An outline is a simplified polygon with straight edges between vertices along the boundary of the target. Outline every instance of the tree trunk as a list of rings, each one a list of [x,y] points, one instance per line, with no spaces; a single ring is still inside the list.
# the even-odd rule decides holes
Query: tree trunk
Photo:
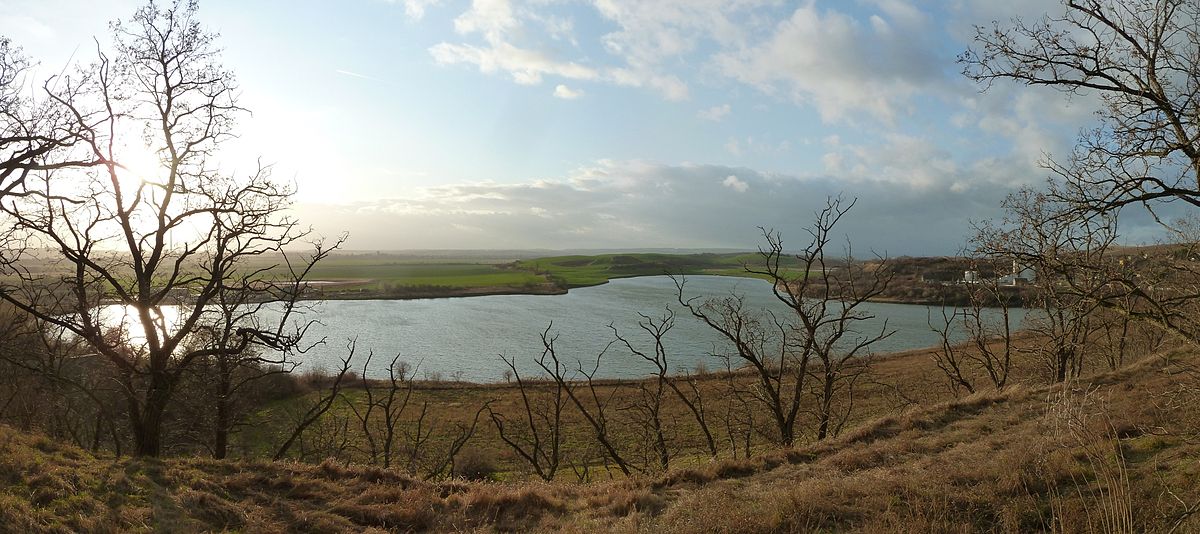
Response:
[[[131,420],[135,441],[134,455],[153,458],[162,454],[162,424],[171,392],[170,380],[164,372],[151,373],[150,375],[150,382],[143,405],[140,410],[130,410],[135,414],[141,413],[139,418],[136,414]]]
[[[833,394],[833,387],[836,377],[827,373],[822,394],[822,400],[819,415],[819,425],[817,437],[818,441],[825,439],[828,434],[831,417],[831,409]]]
[[[1068,360],[1069,362],[1069,354],[1066,350],[1060,349],[1058,352],[1056,374],[1055,379],[1056,383],[1064,383],[1066,379]]]
[[[229,427],[229,402],[227,396],[222,394],[217,401],[215,427],[214,434],[214,446],[213,455],[215,459],[225,459],[227,455]]]
[[[140,418],[132,421],[133,425],[135,442],[134,455],[144,457],[157,457],[161,455],[161,414],[156,414],[156,410],[146,405],[144,415]]]

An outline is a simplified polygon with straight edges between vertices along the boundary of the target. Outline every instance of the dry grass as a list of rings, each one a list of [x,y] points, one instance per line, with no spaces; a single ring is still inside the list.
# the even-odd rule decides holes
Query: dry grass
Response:
[[[1154,357],[1117,371],[1063,386],[1014,388],[933,402],[899,411],[884,409],[884,395],[863,405],[886,415],[856,424],[837,438],[793,449],[765,451],[750,459],[693,462],[656,476],[582,484],[518,482],[420,481],[395,471],[338,464],[177,459],[159,461],[96,458],[69,446],[0,426],[0,531],[37,532],[240,531],[245,532],[404,532],[415,531],[712,532],[849,531],[872,532],[1029,532],[1197,531],[1200,514],[1186,515],[1188,507],[1200,501],[1200,441],[1195,439],[1200,416],[1195,408],[1200,381],[1192,369],[1200,360],[1190,351],[1175,351],[1169,361]],[[884,361],[876,372],[912,377],[920,388],[919,353]]]

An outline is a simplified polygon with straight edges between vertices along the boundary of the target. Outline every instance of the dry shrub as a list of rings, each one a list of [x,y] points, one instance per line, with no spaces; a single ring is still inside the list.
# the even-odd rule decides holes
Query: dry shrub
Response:
[[[866,533],[920,532],[955,533],[970,533],[986,530],[989,525],[972,525],[957,506],[944,496],[931,498],[916,495],[906,494],[889,501],[886,507],[878,513],[871,515],[856,529]]]
[[[412,492],[402,487],[382,484],[373,484],[360,493],[355,499],[356,503],[365,505],[384,504],[400,502],[408,498]]]
[[[27,500],[5,493],[0,493],[0,525],[4,525],[4,529],[9,529],[13,532],[34,532],[39,530],[35,511]]]
[[[535,522],[545,514],[561,514],[567,509],[565,503],[556,497],[549,495],[545,487],[530,485],[511,489],[500,486],[485,485],[473,488],[471,492],[451,497],[462,505],[466,514],[487,523],[491,523],[500,528],[515,528],[515,523],[526,522]]]
[[[185,488],[178,493],[178,501],[183,508],[188,510],[189,514],[198,518],[210,525],[218,527],[222,530],[239,529],[244,526],[245,514],[237,505],[210,493]]]
[[[659,488],[664,487],[672,487],[684,484],[700,485],[711,481],[715,478],[711,472],[690,468],[684,468],[671,471],[661,478],[655,483],[655,487]]]
[[[845,530],[847,525],[857,523],[874,513],[900,503],[892,481],[873,475],[848,478],[821,477],[811,479],[787,491],[787,509],[780,512],[781,522],[797,527],[801,526],[826,529]],[[879,499],[882,495],[887,501],[882,503]]]
[[[338,534],[361,531],[363,529],[346,518],[322,511],[301,510],[296,513],[287,515],[287,530],[293,532],[302,532],[316,534]]]
[[[846,448],[826,458],[823,462],[834,466],[846,472],[864,470],[886,463],[887,459],[879,447],[862,447],[860,448]]]
[[[658,513],[664,508],[666,503],[663,497],[654,493],[648,489],[632,484],[613,484],[605,487],[600,491],[589,495],[585,501],[589,508],[602,510],[609,515],[616,517],[621,517],[636,513],[652,515]]]
[[[226,480],[226,486],[232,490],[248,493],[254,493],[298,500],[312,500],[319,499],[336,491],[323,481],[300,476],[297,472],[279,470],[279,472],[263,471],[255,472],[251,471],[232,476]]]
[[[783,457],[786,463],[794,465],[798,464],[809,463],[817,459],[817,455],[808,451],[801,451],[793,449],[790,449],[783,451]]]
[[[837,440],[839,444],[850,444],[867,443],[892,437],[899,433],[901,425],[900,419],[894,416],[886,416],[869,423],[853,429],[845,433]]]
[[[453,472],[454,476],[477,481],[492,480],[498,470],[493,457],[489,454],[477,448],[464,448],[455,459]]]
[[[1030,480],[1030,491],[1046,495],[1050,508],[1047,519],[1051,528],[1065,532],[1083,531],[1134,532],[1136,520],[1128,465],[1120,435],[1122,429],[1130,427],[1132,423],[1114,424],[1107,401],[1094,390],[1077,392],[1064,388],[1050,393],[1044,424],[1049,438],[1048,449],[1042,453],[1039,476]]]
[[[428,489],[409,491],[403,499],[384,504],[364,504],[353,502],[342,502],[334,504],[329,510],[350,519],[359,525],[377,527],[392,531],[416,531],[429,529],[434,523],[438,516],[436,496]]]
[[[742,460],[726,459],[718,462],[712,467],[712,471],[715,478],[723,479],[738,478],[750,475],[756,471],[754,460]]]
[[[453,495],[463,494],[469,492],[473,486],[463,482],[451,480],[442,482],[438,485],[439,495],[440,498],[445,499]]]
[[[118,510],[115,518],[117,523],[123,525],[139,525],[148,526],[153,524],[154,514],[152,509],[147,506],[123,506]]]
[[[707,487],[686,496],[669,508],[656,520],[652,531],[673,532],[703,532],[717,534],[768,533],[790,531],[811,531],[811,528],[787,528],[788,522],[782,511],[791,508],[791,501],[780,487],[754,494],[752,499],[737,491],[727,483]]]
[[[58,499],[72,495],[78,491],[76,476],[73,472],[50,466],[39,466],[43,471],[32,474],[26,481],[26,485],[32,490],[30,501],[36,506],[43,507]]]
[[[327,458],[317,465],[317,473],[328,479],[341,479],[346,478],[352,474],[356,475],[358,474],[334,458]]]

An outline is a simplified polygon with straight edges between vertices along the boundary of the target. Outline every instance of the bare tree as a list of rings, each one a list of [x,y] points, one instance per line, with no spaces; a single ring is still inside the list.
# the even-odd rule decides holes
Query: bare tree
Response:
[[[98,46],[96,64],[45,84],[48,104],[80,133],[73,142],[81,159],[99,163],[86,171],[45,170],[26,175],[0,203],[0,210],[12,223],[1,273],[20,282],[0,286],[0,299],[46,323],[82,339],[117,371],[138,456],[162,453],[162,431],[170,400],[182,373],[200,359],[244,353],[252,345],[286,354],[299,346],[305,327],[290,324],[292,305],[299,296],[297,275],[308,268],[279,269],[268,259],[299,243],[309,232],[285,214],[293,192],[270,179],[269,167],[260,166],[243,179],[232,176],[213,165],[221,144],[234,136],[233,124],[240,113],[233,76],[219,65],[213,36],[197,23],[195,2],[178,1],[166,7],[152,3],[137,10],[128,23],[115,23],[112,55]],[[231,292],[246,293],[246,302],[283,301],[283,316],[277,325],[240,324],[227,344],[189,349],[188,338],[217,313],[212,305]],[[123,335],[111,336],[114,309],[128,314]],[[156,163],[151,169],[139,169],[131,163],[138,153],[151,154]],[[50,262],[50,272],[29,270],[22,260]],[[319,245],[309,261],[321,259],[332,248]]]
[[[746,460],[752,456],[752,443],[756,428],[755,411],[756,402],[752,396],[748,394],[739,382],[739,374],[734,368],[734,357],[728,354],[715,354],[724,360],[725,368],[722,373],[724,408],[722,420],[731,455],[736,460],[739,456],[739,449]]]
[[[1010,313],[1012,295],[1003,291],[996,280],[986,280],[969,287],[967,306],[953,307],[942,306],[940,322],[935,323],[931,315],[929,322],[932,330],[938,334],[940,341],[938,349],[934,351],[934,362],[947,378],[955,391],[961,389],[973,394],[977,389],[975,381],[981,372],[992,388],[1002,389],[1007,385],[1012,367],[1013,346],[1013,325]],[[989,320],[989,310],[1000,314],[996,320]],[[954,335],[956,330],[965,333],[965,339],[957,339]]]
[[[101,161],[90,155],[71,150],[85,135],[85,127],[59,107],[31,101],[22,93],[30,65],[22,53],[8,38],[0,36],[0,197],[20,192],[29,174],[59,169],[78,168],[98,165]]]
[[[671,375],[667,352],[662,339],[674,326],[675,313],[668,308],[662,316],[657,318],[639,313],[641,319],[637,325],[653,339],[653,352],[638,350],[613,324],[608,325],[615,339],[632,354],[653,365],[653,381],[640,383],[641,402],[639,409],[653,437],[653,446],[661,469],[668,469],[670,457],[662,413],[663,394],[670,392],[686,406],[704,436],[708,451],[714,458],[717,454],[717,446],[706,417],[704,399],[691,376],[686,374],[681,380],[690,388],[686,393],[680,386],[680,378]]]
[[[456,423],[456,427],[449,444],[446,446],[444,454],[433,463],[431,467],[427,468],[424,479],[433,479],[456,473],[456,465],[459,454],[475,434],[481,414],[489,408],[486,403],[477,409],[470,424]]]
[[[501,440],[529,464],[540,478],[547,481],[553,480],[562,459],[562,416],[566,401],[563,382],[557,381],[552,382],[552,392],[545,398],[534,398],[537,386],[529,383],[522,378],[514,359],[501,356],[514,378],[521,398],[524,417],[522,423],[512,422],[502,414],[494,411],[491,402],[484,406],[495,426]]]
[[[362,364],[361,387],[366,396],[365,405],[361,409],[354,403],[347,400],[347,404],[351,409],[359,422],[363,437],[367,441],[369,459],[372,464],[380,462],[384,468],[391,467],[398,427],[411,399],[413,391],[413,376],[416,370],[410,369],[406,362],[401,362],[399,353],[393,357],[388,367],[388,378],[381,391],[377,391],[378,387],[372,379],[368,378],[370,364],[374,356],[372,350]]]
[[[753,396],[769,413],[777,432],[773,439],[781,444],[790,445],[796,437],[796,423],[805,392],[805,380],[811,355],[793,351],[793,327],[779,320],[774,314],[747,309],[743,296],[736,295],[700,300],[700,297],[685,297],[686,279],[681,277],[676,280],[679,301],[695,316],[719,333],[733,345],[737,358],[752,369],[757,381]]]
[[[1098,305],[1120,290],[1112,275],[1121,275],[1117,265],[1109,255],[1109,249],[1116,238],[1116,218],[1107,215],[1075,216],[1061,210],[1051,194],[1023,190],[1009,196],[1004,203],[1006,214],[1002,221],[983,223],[975,240],[976,248],[981,254],[1001,259],[1010,259],[1037,271],[1037,282],[1028,296],[1029,303],[1039,310],[1026,319],[1029,328],[1044,340],[1032,349],[1046,365],[1052,381],[1059,382],[1081,374],[1084,364],[1084,344],[1101,328],[1106,328],[1093,313]]]
[[[1200,33],[1196,29],[1200,6],[1189,0],[1127,2],[1116,0],[1066,0],[1062,15],[976,28],[975,47],[959,57],[967,76],[987,86],[1000,80],[1057,89],[1067,93],[1098,95],[1103,104],[1098,113],[1099,125],[1081,136],[1074,152],[1065,160],[1044,162],[1057,179],[1048,196],[1059,205],[1058,216],[1070,218],[1114,217],[1124,206],[1143,207],[1172,234],[1179,228],[1160,211],[1173,203],[1200,207],[1200,121],[1195,111],[1200,104]],[[1190,342],[1200,336],[1195,303],[1200,297],[1200,272],[1190,262],[1169,262],[1159,278],[1126,269],[1110,269],[1095,286],[1105,290],[1088,296],[1101,306],[1152,323]]]
[[[120,396],[112,387],[112,377],[109,370],[97,365],[96,359],[79,340],[67,337],[22,314],[5,313],[0,322],[0,382],[0,419],[24,430],[37,429],[57,438],[71,441],[81,447],[97,452],[105,441],[111,444],[111,450],[118,454],[122,451],[119,420],[111,407]]]
[[[836,434],[853,409],[854,389],[858,379],[868,368],[870,346],[890,336],[886,321],[878,331],[862,331],[861,325],[875,317],[862,305],[883,293],[892,276],[883,258],[870,267],[854,260],[848,249],[844,262],[835,262],[827,257],[833,229],[855,203],[831,197],[807,230],[811,239],[802,251],[794,255],[786,253],[780,233],[763,229],[766,246],[760,247],[758,263],[745,265],[747,272],[762,276],[771,282],[774,296],[791,310],[791,322],[769,313],[757,314],[745,309],[744,300],[736,296],[699,301],[699,297],[685,298],[683,280],[677,280],[678,300],[694,315],[731,342],[739,358],[753,369],[758,379],[759,399],[774,421],[780,444],[791,445],[796,437],[796,423],[806,391],[806,378],[811,377],[820,382],[814,385],[816,397],[817,440]],[[834,404],[840,397],[846,401],[839,407]]]
[[[629,463],[618,451],[609,425],[608,408],[616,392],[615,387],[606,395],[601,394],[595,379],[603,357],[612,343],[597,354],[595,362],[590,371],[584,369],[582,361],[577,361],[576,374],[584,379],[578,380],[567,377],[566,368],[557,353],[555,346],[557,335],[550,335],[552,323],[540,335],[544,350],[542,354],[535,362],[562,390],[593,430],[593,436],[604,452],[606,460],[611,460],[624,475],[629,476],[638,468]]]
[[[312,305],[297,300],[307,288],[305,280],[313,267],[334,250],[319,245],[311,256],[299,257],[285,250],[279,254],[288,275],[287,283],[266,282],[261,279],[262,269],[248,270],[225,282],[225,288],[211,301],[205,317],[198,323],[186,345],[188,350],[205,350],[208,356],[197,360],[185,373],[191,378],[187,386],[208,391],[204,404],[212,411],[211,450],[214,457],[220,459],[227,457],[230,433],[241,425],[252,410],[253,398],[261,399],[272,393],[257,387],[270,382],[271,378],[291,373],[298,364],[290,357],[303,354],[315,346],[324,344],[324,339],[303,343],[299,342],[312,321],[302,323],[294,334],[297,342],[289,346],[287,352],[277,352],[254,345],[241,346],[242,330],[248,328],[282,334],[289,317],[311,311]],[[265,288],[267,283],[275,284],[274,294],[267,298],[255,288]],[[267,319],[276,315],[274,322]]]
[[[355,341],[350,341],[346,357],[341,360],[340,366],[328,387],[320,388],[316,399],[312,400],[302,412],[297,413],[290,432],[277,449],[273,457],[274,460],[279,460],[287,456],[290,450],[309,428],[319,421],[330,409],[340,396],[344,381],[348,374],[356,347]],[[343,428],[340,433],[344,435],[348,433]],[[344,449],[349,444],[343,444]]]

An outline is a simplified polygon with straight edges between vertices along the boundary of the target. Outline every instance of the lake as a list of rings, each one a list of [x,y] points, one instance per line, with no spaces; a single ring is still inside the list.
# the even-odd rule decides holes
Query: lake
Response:
[[[344,300],[319,302],[315,313],[321,323],[310,329],[310,335],[327,338],[327,343],[301,356],[301,369],[315,368],[334,369],[346,351],[346,339],[356,337],[361,356],[371,349],[376,355],[368,376],[381,376],[393,356],[418,366],[417,377],[436,377],[483,382],[502,381],[506,367],[498,355],[516,357],[523,376],[536,374],[534,360],[543,353],[539,334],[553,321],[552,332],[560,335],[555,345],[560,357],[573,367],[576,359],[591,363],[613,338],[608,326],[611,322],[642,351],[652,351],[651,338],[637,327],[639,312],[659,317],[669,305],[677,314],[675,326],[664,339],[672,369],[723,368],[723,361],[712,353],[729,350],[720,337],[678,305],[674,283],[666,276],[615,279],[607,284],[570,290],[566,295],[509,295],[417,300]],[[929,313],[941,321],[941,308],[918,305],[867,303],[862,308],[878,317],[863,324],[863,331],[878,331],[885,319],[895,334],[873,346],[874,353],[891,352],[934,346],[941,341],[928,325]],[[770,284],[761,280],[713,276],[691,276],[685,290],[687,295],[711,296],[743,294],[750,309],[768,308],[785,315],[788,310],[773,297]],[[597,376],[616,378],[642,376],[651,369],[649,364],[615,344],[605,355]],[[1014,329],[1024,315],[1024,310],[1013,310]]]

